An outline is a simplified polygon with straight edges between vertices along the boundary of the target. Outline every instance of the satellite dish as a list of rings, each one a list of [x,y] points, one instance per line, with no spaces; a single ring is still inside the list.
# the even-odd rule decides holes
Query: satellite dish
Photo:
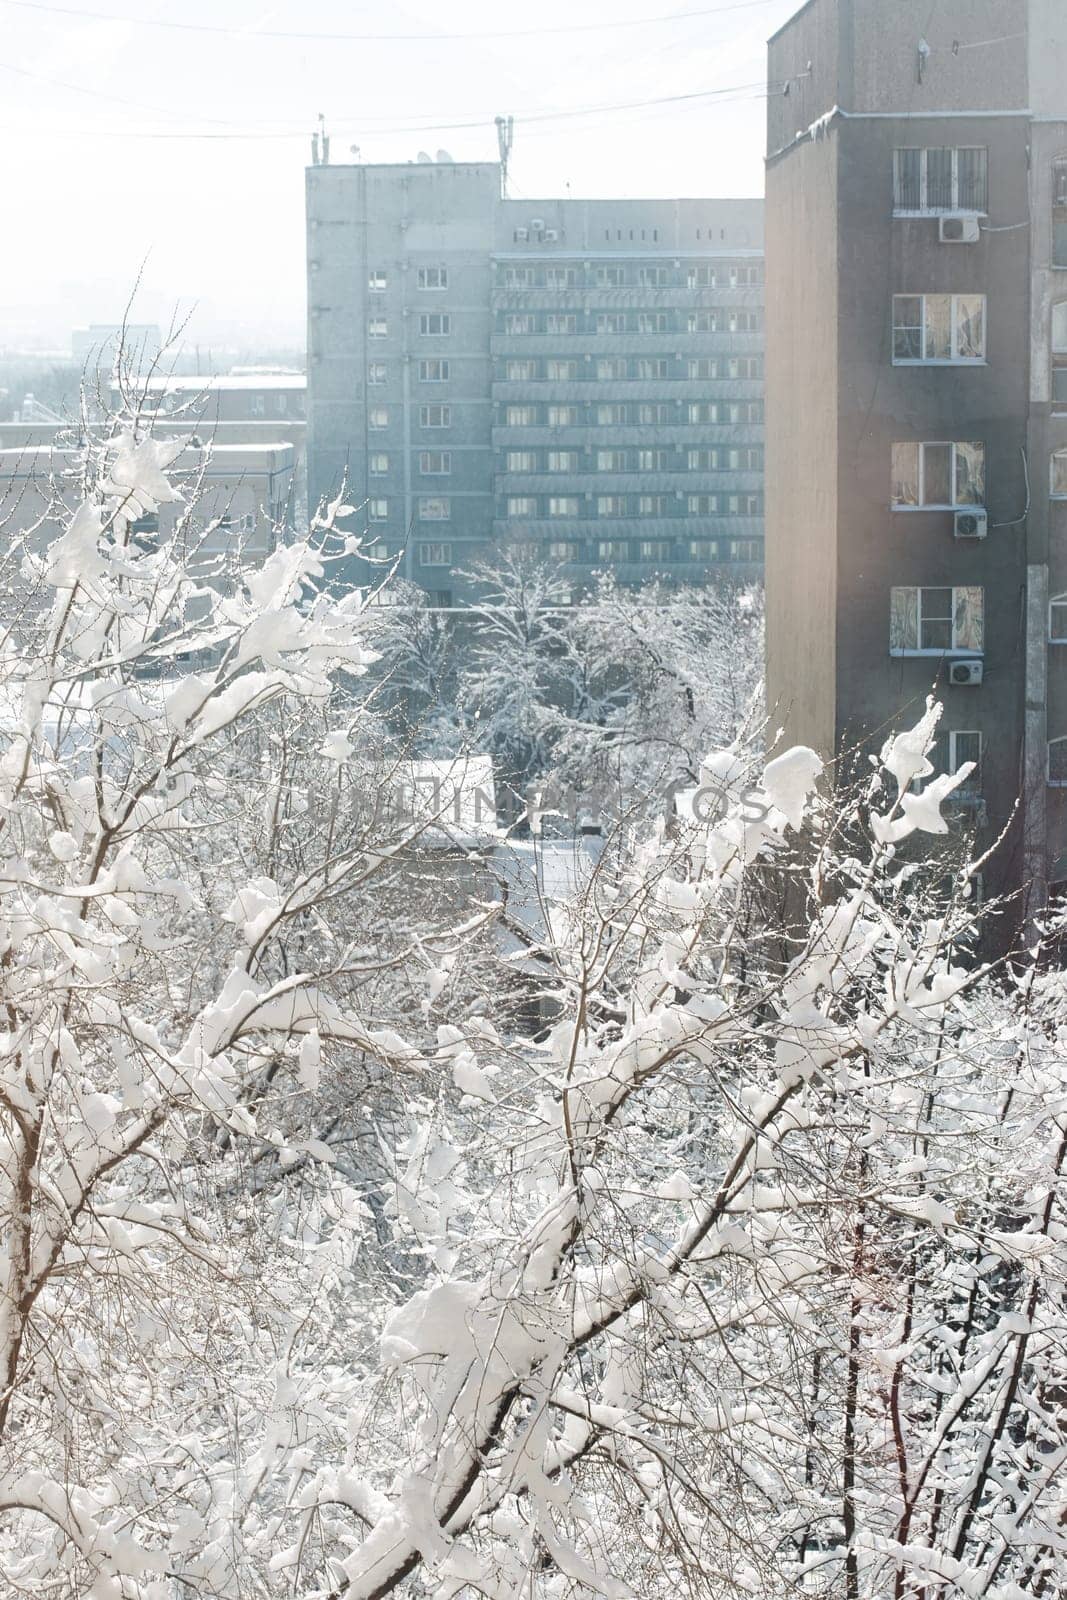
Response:
[[[420,164],[432,164],[432,158],[426,151],[419,151],[417,157],[417,162]]]
[[[447,150],[439,149],[436,155],[437,162],[440,164],[453,164],[453,158]]]

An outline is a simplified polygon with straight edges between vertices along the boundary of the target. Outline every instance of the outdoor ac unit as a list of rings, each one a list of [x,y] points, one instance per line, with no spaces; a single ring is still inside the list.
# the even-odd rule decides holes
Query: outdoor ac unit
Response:
[[[514,238],[516,242],[524,242],[528,240],[529,236],[529,230],[525,227],[517,227],[514,231]]]
[[[939,237],[941,243],[972,244],[978,242],[980,235],[979,219],[975,216],[942,216],[939,220]]]
[[[544,219],[531,219],[530,227],[537,232],[543,231],[545,227]]]
[[[987,512],[982,508],[968,511],[960,511],[955,514],[954,535],[956,539],[983,539],[987,536],[988,520]]]
[[[980,686],[983,681],[983,669],[984,663],[980,660],[957,660],[949,664],[949,683],[953,686]]]
[[[544,240],[547,242],[558,242],[559,238],[559,233],[557,229],[549,228],[544,231]]]

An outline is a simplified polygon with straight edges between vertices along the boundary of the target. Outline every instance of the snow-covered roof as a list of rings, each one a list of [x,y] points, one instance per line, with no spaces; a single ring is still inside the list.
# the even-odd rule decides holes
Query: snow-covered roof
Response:
[[[194,394],[225,391],[295,390],[306,390],[307,378],[305,373],[282,373],[276,372],[255,374],[243,372],[208,376],[176,376],[158,375],[147,379],[146,388],[152,392],[182,392]]]

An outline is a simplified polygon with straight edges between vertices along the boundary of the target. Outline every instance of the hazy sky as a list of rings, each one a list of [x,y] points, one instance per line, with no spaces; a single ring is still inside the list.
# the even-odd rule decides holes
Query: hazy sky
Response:
[[[271,0],[0,0],[0,159],[6,227],[0,266],[0,346],[44,341],[63,349],[77,324],[118,320],[144,260],[134,319],[167,322],[176,307],[192,312],[195,339],[302,340],[304,309],[303,174],[317,113],[327,117],[334,159],[401,161],[444,147],[457,159],[495,158],[494,115],[511,112],[516,119],[512,193],[520,196],[571,195],[748,195],[762,193],[765,40],[800,0],[501,0]],[[525,120],[524,116],[717,91],[722,97],[558,120]],[[389,40],[315,39],[330,32],[397,35]],[[256,37],[270,29],[312,37]]]

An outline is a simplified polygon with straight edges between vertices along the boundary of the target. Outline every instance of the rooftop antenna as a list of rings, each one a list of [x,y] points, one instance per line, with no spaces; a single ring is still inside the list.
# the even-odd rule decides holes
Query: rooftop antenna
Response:
[[[507,198],[509,161],[513,143],[514,118],[510,115],[506,117],[498,116],[495,120],[501,169],[501,193],[503,198]]]
[[[330,137],[326,131],[324,114],[320,112],[318,115],[319,131],[315,139],[321,139],[321,162],[324,166],[329,164]]]

